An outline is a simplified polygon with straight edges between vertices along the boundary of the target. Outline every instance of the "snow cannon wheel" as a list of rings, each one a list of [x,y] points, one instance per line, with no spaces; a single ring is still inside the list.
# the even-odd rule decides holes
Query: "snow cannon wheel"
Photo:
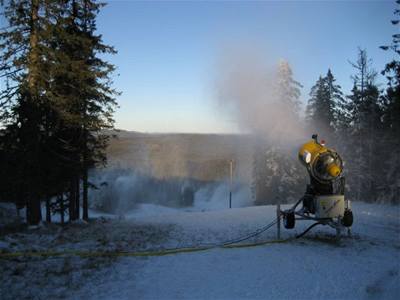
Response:
[[[289,212],[284,214],[283,219],[284,227],[287,229],[293,229],[295,226],[295,216],[294,212]]]
[[[342,225],[346,227],[351,227],[353,223],[353,215],[351,210],[347,209],[346,209],[344,213],[344,215],[342,219]]]

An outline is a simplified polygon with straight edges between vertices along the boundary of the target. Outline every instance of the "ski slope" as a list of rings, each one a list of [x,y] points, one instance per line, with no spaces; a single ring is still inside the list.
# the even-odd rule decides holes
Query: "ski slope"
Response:
[[[162,256],[136,257],[94,258],[67,257],[15,261],[5,263],[0,260],[1,266],[7,276],[0,285],[2,291],[7,289],[6,299],[20,298],[115,299],[331,299],[397,299],[400,292],[400,227],[399,206],[353,203],[355,218],[352,238],[343,238],[339,244],[334,241],[334,230],[326,226],[319,226],[303,238],[283,243],[232,249],[217,248],[203,251]],[[58,251],[65,249],[100,251],[136,251],[200,245],[204,243],[217,243],[245,235],[272,221],[276,214],[274,206],[251,207],[202,212],[191,212],[144,205],[134,212],[125,215],[125,220],[110,216],[106,218],[99,215],[95,223],[77,224],[62,232],[42,229],[35,233],[12,235],[1,239],[0,246],[12,251],[29,249],[37,238],[41,238],[41,245],[32,245],[39,251],[49,248]],[[311,222],[297,223],[294,230],[282,230],[282,238],[291,237],[305,229]],[[250,241],[257,242],[276,238],[276,226]],[[13,264],[23,263],[24,271],[19,275],[10,275]],[[20,245],[14,245],[18,239]]]
[[[343,239],[339,245],[332,241],[334,231],[327,227],[318,227],[308,237],[286,243],[236,249],[216,249],[193,253],[186,253],[160,257],[138,258],[125,257],[118,260],[112,267],[103,270],[73,296],[81,298],[106,299],[287,299],[363,299],[367,298],[386,299],[396,299],[400,292],[400,262],[399,207],[362,204],[353,205],[356,220],[353,229],[353,239]],[[263,225],[275,217],[275,206],[264,206],[210,212],[184,213],[169,213],[141,217],[139,212],[134,222],[158,224],[178,224],[166,246],[189,244],[204,241],[221,241],[242,235]],[[275,238],[276,230],[274,228],[259,239]],[[294,231],[283,231],[284,238],[293,235]],[[301,229],[307,224],[298,224]]]

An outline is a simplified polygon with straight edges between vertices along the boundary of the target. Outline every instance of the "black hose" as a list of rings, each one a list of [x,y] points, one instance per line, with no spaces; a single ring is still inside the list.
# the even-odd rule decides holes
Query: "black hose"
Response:
[[[277,223],[277,219],[272,222],[264,227],[244,237],[233,240],[223,242],[222,245],[225,246],[238,243],[246,240],[259,235],[267,230],[273,226]]]
[[[292,207],[289,211],[294,211],[299,204],[303,201],[304,197],[304,196],[300,198]]]
[[[278,220],[277,217],[275,220],[268,224],[245,236],[240,237],[235,239],[227,240],[223,242],[217,243],[201,243],[196,247],[207,249],[209,249],[217,247],[222,247],[242,242],[251,238],[259,235],[266,231],[276,224],[277,224]],[[169,250],[177,250],[190,248],[194,248],[197,246],[191,245],[189,246],[179,247],[168,249]]]
[[[322,222],[317,222],[315,223],[310,226],[302,233],[296,236],[296,238],[300,238],[306,234],[308,232],[314,227],[318,225],[323,224]]]

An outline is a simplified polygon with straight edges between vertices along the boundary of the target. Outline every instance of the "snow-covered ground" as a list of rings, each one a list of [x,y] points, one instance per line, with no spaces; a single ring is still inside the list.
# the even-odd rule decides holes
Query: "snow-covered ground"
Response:
[[[83,257],[69,256],[53,258],[25,257],[4,260],[0,258],[1,277],[0,286],[2,299],[45,298],[100,299],[319,299],[397,299],[400,292],[400,215],[399,206],[353,203],[355,219],[352,238],[343,238],[340,243],[333,242],[335,231],[325,226],[317,227],[303,238],[282,243],[243,248],[225,249],[219,248],[203,251],[162,256],[136,257]],[[46,225],[36,230],[5,234],[0,237],[0,251],[62,251],[74,249],[82,251],[138,251],[188,246],[220,242],[245,235],[272,221],[275,217],[275,206],[265,206],[240,208],[201,212],[186,211],[143,204],[138,210],[126,214],[124,218],[99,216],[87,224],[80,222],[62,228],[58,225]],[[282,237],[286,238],[301,232],[310,222],[297,223],[294,230],[282,230]],[[274,227],[251,241],[275,239],[277,231]]]

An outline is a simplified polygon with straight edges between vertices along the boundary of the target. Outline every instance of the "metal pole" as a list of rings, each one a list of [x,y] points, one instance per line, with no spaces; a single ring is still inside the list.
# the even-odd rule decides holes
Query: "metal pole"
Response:
[[[233,175],[233,160],[230,160],[230,185],[229,202],[229,208],[232,208],[232,191]]]
[[[277,204],[277,212],[276,210],[277,216],[277,239],[280,240],[280,227],[281,219],[280,204]]]

